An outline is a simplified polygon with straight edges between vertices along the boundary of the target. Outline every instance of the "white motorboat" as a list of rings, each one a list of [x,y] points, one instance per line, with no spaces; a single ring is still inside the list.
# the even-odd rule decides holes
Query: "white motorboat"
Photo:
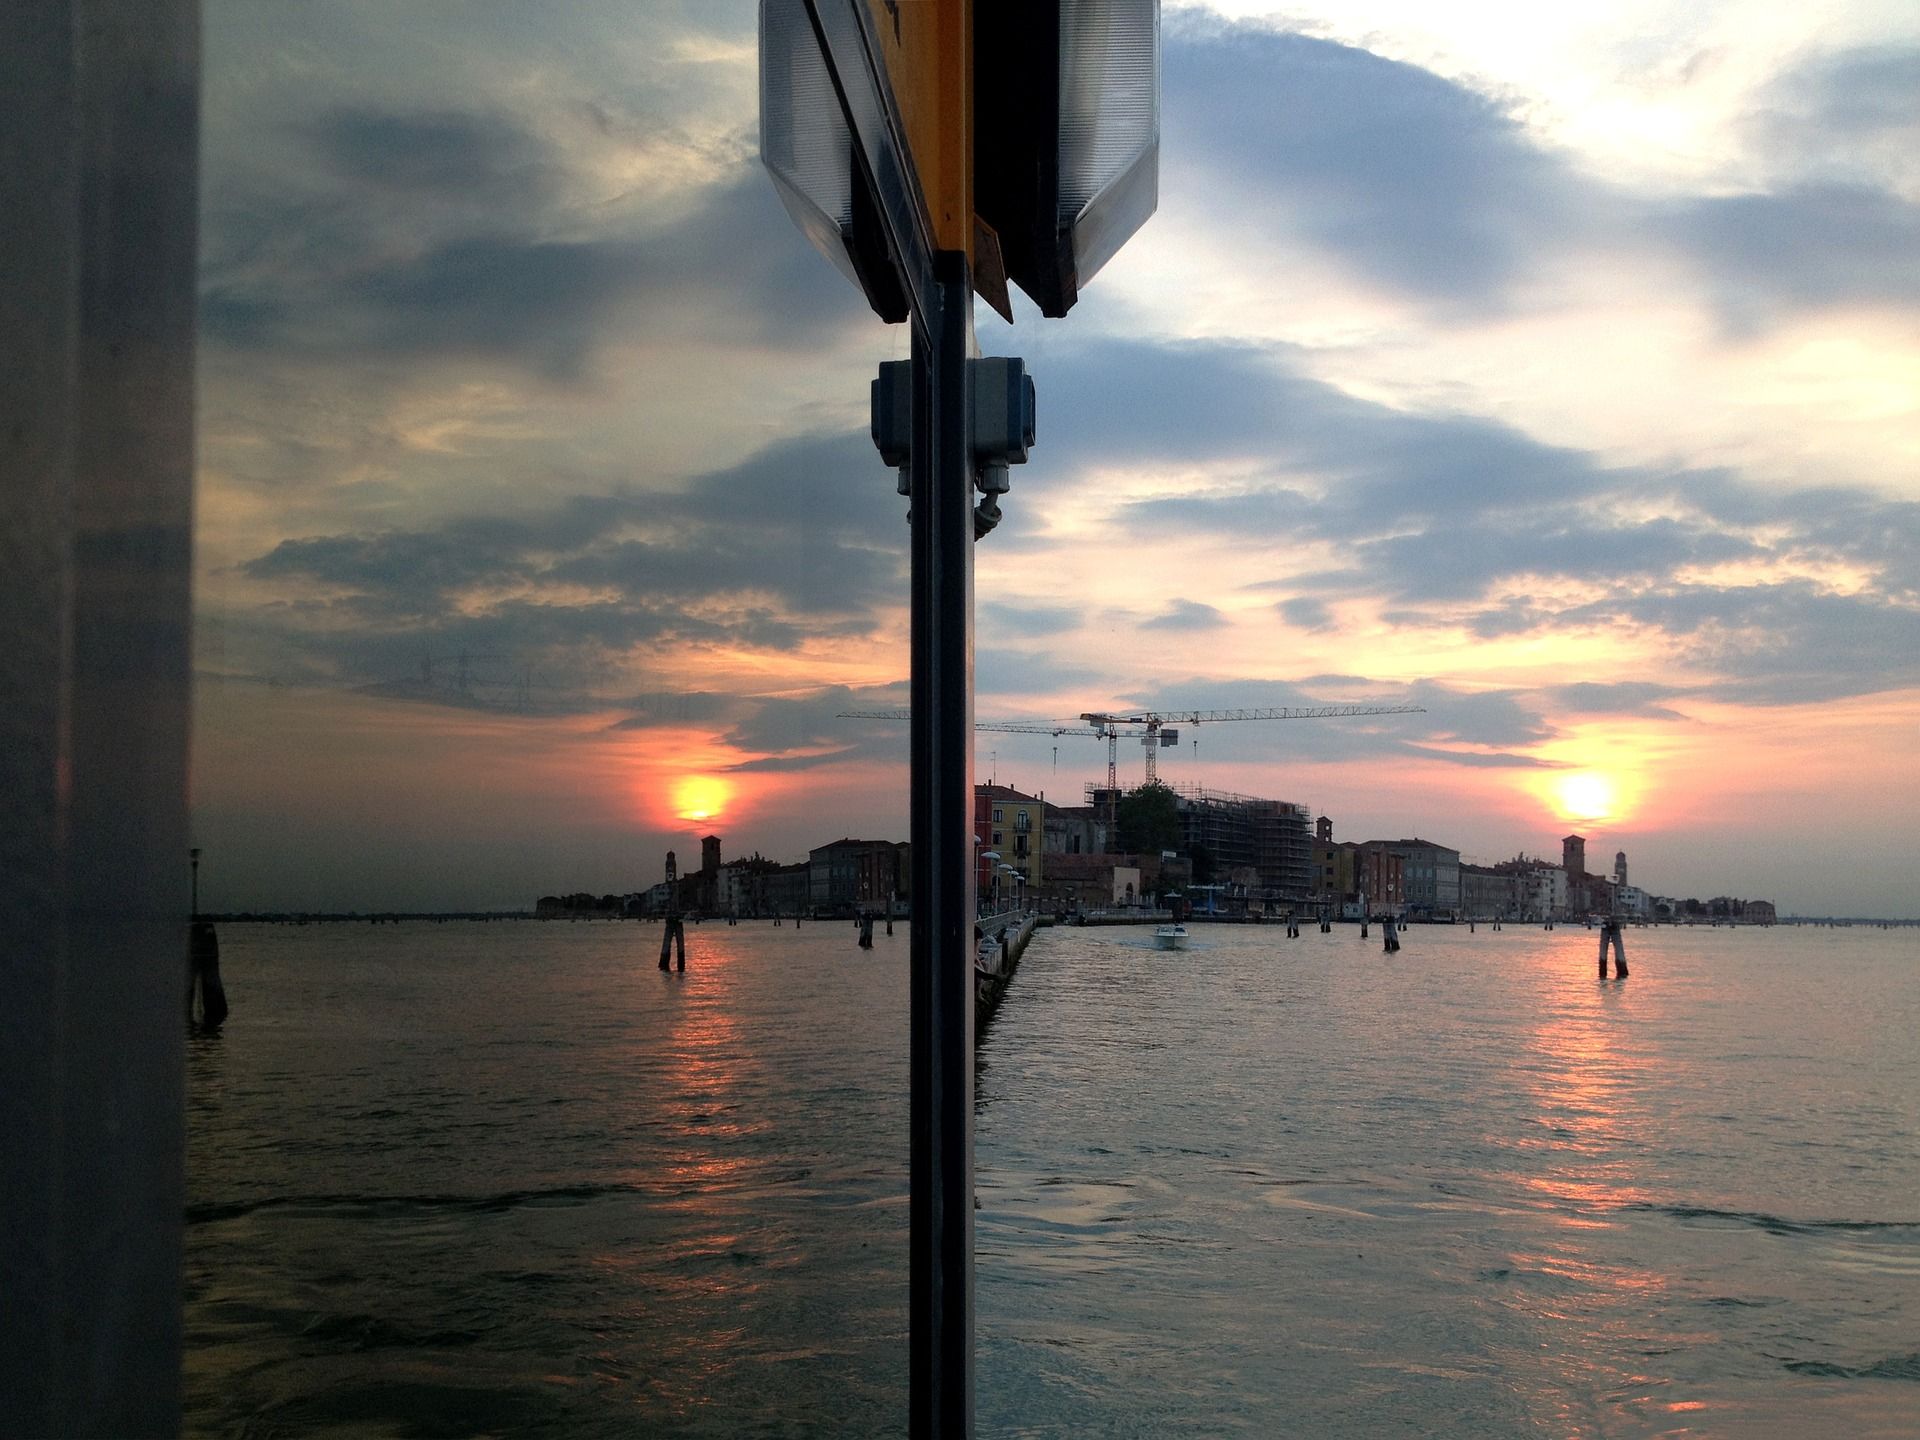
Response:
[[[1189,935],[1185,925],[1176,923],[1157,926],[1154,935],[1155,947],[1162,950],[1185,950],[1188,945]]]

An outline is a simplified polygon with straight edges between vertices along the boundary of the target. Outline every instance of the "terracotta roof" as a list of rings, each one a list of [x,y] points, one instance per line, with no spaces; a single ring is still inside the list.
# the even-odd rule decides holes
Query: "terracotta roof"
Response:
[[[1040,803],[1039,797],[1023,793],[1011,787],[988,784],[976,784],[975,789],[976,797],[1005,802],[1031,804]]]

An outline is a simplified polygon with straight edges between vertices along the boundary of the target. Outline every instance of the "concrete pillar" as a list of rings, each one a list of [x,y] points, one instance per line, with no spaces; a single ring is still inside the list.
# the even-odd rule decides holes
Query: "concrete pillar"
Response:
[[[189,892],[186,768],[189,704],[199,46],[197,5],[188,0],[35,0],[0,6],[0,470],[0,792],[0,937],[9,984],[0,1022],[0,1429],[24,1435],[166,1435],[179,1429],[184,1030]]]

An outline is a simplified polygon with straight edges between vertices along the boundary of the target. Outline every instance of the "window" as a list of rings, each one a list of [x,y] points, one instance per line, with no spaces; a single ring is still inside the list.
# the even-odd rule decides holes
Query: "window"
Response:
[[[999,824],[1003,822],[1003,807],[997,806],[993,808],[992,815],[994,823]]]
[[[1003,843],[1003,833],[997,830],[993,832],[992,841],[993,846],[997,848]]]

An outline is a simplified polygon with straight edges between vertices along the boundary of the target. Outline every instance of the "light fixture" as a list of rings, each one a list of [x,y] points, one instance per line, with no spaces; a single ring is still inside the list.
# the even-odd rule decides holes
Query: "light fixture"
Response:
[[[760,55],[761,158],[788,213],[814,246],[863,291],[876,313],[890,324],[906,319],[909,302],[888,248],[871,184],[855,156],[855,145],[803,0],[762,0],[759,31]]]
[[[1028,293],[1047,316],[1065,315],[1080,291],[1157,207],[1159,124],[1159,0],[974,0],[974,172],[976,213],[997,234],[1007,278]]]

